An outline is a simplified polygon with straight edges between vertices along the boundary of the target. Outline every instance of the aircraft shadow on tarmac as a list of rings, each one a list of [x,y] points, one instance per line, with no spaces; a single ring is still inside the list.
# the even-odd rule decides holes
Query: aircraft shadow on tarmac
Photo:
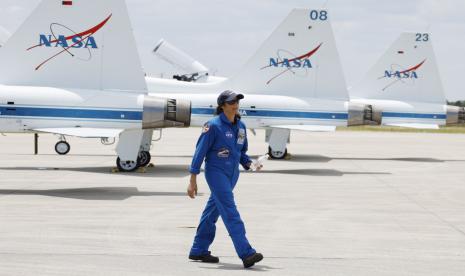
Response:
[[[153,167],[146,168],[144,173],[137,172],[125,173],[112,173],[112,167],[76,167],[72,168],[60,167],[0,167],[0,170],[21,171],[64,171],[75,172],[94,173],[114,175],[132,177],[149,177],[153,178],[174,177],[185,177],[190,174],[188,170],[188,165],[156,165]]]
[[[321,163],[326,163],[335,160],[375,161],[396,161],[407,162],[430,163],[456,162],[465,162],[465,159],[457,159],[445,160],[433,158],[423,157],[403,157],[381,158],[359,157],[333,157],[318,155],[292,154],[291,160],[269,160],[275,162],[285,161],[286,162],[298,162]],[[174,156],[168,155],[161,155],[155,157],[168,158],[172,157],[181,158],[192,158],[192,155],[178,155]],[[255,155],[249,157],[256,159],[261,156]]]
[[[264,170],[256,173],[260,174],[285,174],[292,175],[315,176],[333,176],[354,175],[392,175],[388,172],[345,172],[337,170],[329,169],[290,169],[288,170]],[[250,172],[246,171],[243,173],[254,173],[256,172]]]
[[[298,162],[321,163],[326,163],[335,160],[375,161],[393,161],[408,162],[431,163],[456,162],[465,162],[465,159],[457,159],[445,160],[433,158],[423,157],[400,157],[382,158],[360,157],[332,157],[320,155],[292,154],[291,160],[268,160],[274,162]],[[168,158],[192,158],[192,155],[158,155],[155,157]],[[252,155],[249,157],[256,159],[261,156],[257,155]]]
[[[1,167],[0,170],[21,171],[32,171],[36,170],[51,171],[63,171],[108,174],[129,177],[149,177],[153,178],[176,177],[182,178],[189,175],[188,169],[188,165],[182,165],[176,164],[168,165],[162,164],[146,169],[145,173],[134,172],[132,173],[119,173],[115,174],[111,173],[112,168],[108,167],[79,167],[71,168],[49,167]],[[410,157],[388,158],[343,157],[331,157],[320,155],[309,155],[300,154],[292,156],[291,160],[270,160],[270,162],[291,162],[326,163],[335,160],[384,161],[414,162],[421,163],[465,162],[465,160],[444,160],[432,158]],[[307,175],[308,176],[331,176],[356,175],[387,175],[392,173],[384,172],[343,172],[338,170],[328,169],[288,169],[284,170],[265,170],[259,173],[272,174]],[[191,156],[168,156],[178,158],[187,157],[191,158]],[[259,156],[251,156],[251,158],[256,158]],[[169,157],[167,156],[158,156],[161,157]]]
[[[135,187],[92,187],[88,188],[55,189],[45,190],[28,190],[6,189],[0,189],[0,195],[34,195],[66,198],[84,200],[125,200],[131,197],[140,196],[162,196],[167,197],[172,196],[187,197],[186,192],[141,192]],[[199,192],[198,196],[202,196],[203,194]]]
[[[70,153],[66,155],[61,157],[69,156],[80,157],[115,157],[115,155],[113,154],[76,154]],[[15,153],[11,155],[26,156],[38,156],[38,155],[31,154],[27,153]],[[55,153],[40,153],[39,156],[59,156],[61,156]]]
[[[320,155],[311,155],[297,154],[292,156],[290,160],[284,160],[282,161],[299,162],[307,162],[324,163],[329,162],[333,160],[343,160],[366,161],[394,161],[407,162],[430,163],[456,162],[465,162],[465,159],[461,160],[445,160],[433,158],[423,157],[402,157],[382,158],[360,157],[331,157]]]
[[[119,173],[113,174],[110,172],[112,168],[106,167],[93,167],[71,168],[62,168],[52,167],[48,168],[44,167],[43,168],[31,167],[7,167],[0,168],[0,170],[27,171],[32,171],[36,170],[43,171],[67,171],[74,172],[97,173],[122,176],[131,177],[149,177],[153,178],[174,177],[185,177],[189,175],[188,166],[184,165],[157,165],[152,168],[147,168],[145,173],[131,172],[133,173]],[[331,176],[356,175],[387,175],[392,174],[387,172],[347,172],[331,169],[287,169],[283,170],[264,170],[258,173],[263,174],[284,174],[291,175],[314,176]],[[254,173],[256,172],[243,171],[243,173]]]

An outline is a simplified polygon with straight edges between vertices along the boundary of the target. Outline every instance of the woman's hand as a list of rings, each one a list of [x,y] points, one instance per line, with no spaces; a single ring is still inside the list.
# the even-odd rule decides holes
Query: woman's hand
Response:
[[[190,181],[190,182],[187,189],[187,193],[190,198],[195,198],[196,195],[197,197],[197,190],[198,192],[196,177],[198,176],[194,174],[191,174]]]
[[[259,163],[249,162],[247,165],[247,166],[251,171],[252,169],[252,165],[254,165],[254,171],[260,171],[263,167],[263,165]],[[256,164],[258,163],[258,165]]]

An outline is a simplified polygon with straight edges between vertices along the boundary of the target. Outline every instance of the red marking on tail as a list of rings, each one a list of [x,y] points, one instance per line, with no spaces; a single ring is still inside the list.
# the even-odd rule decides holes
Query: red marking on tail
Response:
[[[415,66],[406,70],[399,72],[401,74],[417,70],[418,69],[425,63],[426,59],[422,61],[422,62]]]

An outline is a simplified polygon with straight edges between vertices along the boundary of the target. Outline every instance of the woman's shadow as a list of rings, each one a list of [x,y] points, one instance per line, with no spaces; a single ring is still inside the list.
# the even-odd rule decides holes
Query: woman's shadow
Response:
[[[246,269],[242,266],[244,265],[228,263],[221,262],[217,264],[214,265],[217,267],[211,266],[201,266],[200,268],[208,269],[212,270],[217,269],[221,270],[234,271],[244,271],[242,270],[250,271],[261,272],[265,272],[278,269],[283,269],[281,268],[277,268],[264,265],[257,264],[250,268]]]

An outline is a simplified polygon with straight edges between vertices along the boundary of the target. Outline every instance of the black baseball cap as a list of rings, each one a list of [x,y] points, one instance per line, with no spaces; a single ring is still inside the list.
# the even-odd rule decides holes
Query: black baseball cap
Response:
[[[217,100],[217,104],[220,106],[227,102],[231,101],[244,99],[244,95],[242,94],[238,94],[230,90],[226,90],[219,95]]]

